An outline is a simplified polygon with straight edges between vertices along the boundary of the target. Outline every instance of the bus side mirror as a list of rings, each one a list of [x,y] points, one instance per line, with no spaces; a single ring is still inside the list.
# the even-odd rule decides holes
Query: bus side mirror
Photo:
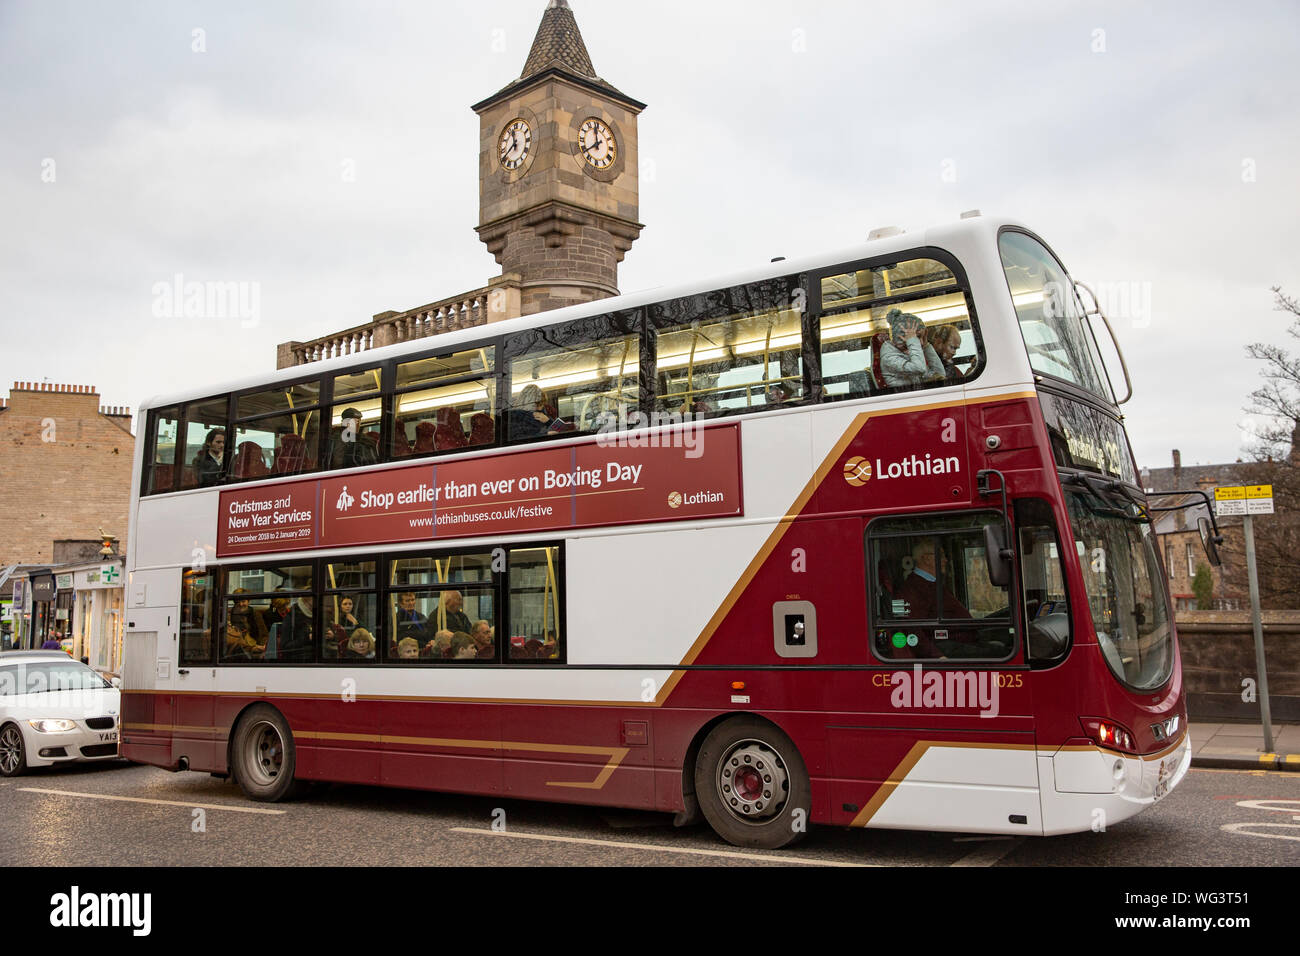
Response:
[[[1215,567],[1221,566],[1221,560],[1217,546],[1222,543],[1222,536],[1213,534],[1209,519],[1203,516],[1198,519],[1198,530],[1204,550],[1211,565]]]
[[[1015,552],[1006,546],[1004,525],[986,523],[984,530],[986,557],[990,580],[993,585],[1004,588],[1010,586],[1012,577],[1011,560]]]

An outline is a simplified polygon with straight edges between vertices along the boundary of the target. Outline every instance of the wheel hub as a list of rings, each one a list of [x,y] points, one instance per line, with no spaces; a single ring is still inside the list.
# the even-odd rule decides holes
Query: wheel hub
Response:
[[[756,740],[744,740],[733,745],[720,762],[717,775],[718,792],[724,806],[738,819],[749,821],[767,819],[777,814],[785,804],[788,794],[788,775],[785,763],[781,756],[766,743]]]
[[[254,741],[253,770],[263,783],[274,782],[283,767],[284,745],[277,729],[269,724],[262,724],[254,728],[253,737]]]

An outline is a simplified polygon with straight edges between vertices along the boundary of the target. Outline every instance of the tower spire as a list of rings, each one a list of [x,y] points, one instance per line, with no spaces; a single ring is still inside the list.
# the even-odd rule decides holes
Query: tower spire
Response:
[[[541,72],[552,65],[585,78],[596,79],[596,74],[572,10],[566,0],[549,0],[520,77],[524,79]]]

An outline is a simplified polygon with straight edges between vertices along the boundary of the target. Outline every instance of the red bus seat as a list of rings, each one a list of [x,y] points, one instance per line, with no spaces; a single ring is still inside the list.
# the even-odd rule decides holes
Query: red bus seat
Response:
[[[455,449],[463,447],[468,443],[460,417],[454,408],[447,407],[437,410],[437,422],[434,439],[434,445],[437,450]]]
[[[417,424],[416,429],[416,440],[413,451],[415,453],[425,453],[434,451],[434,437],[436,430],[435,422],[424,421]]]
[[[871,338],[871,364],[873,377],[877,388],[882,389],[886,388],[881,362],[881,348],[888,339],[887,333],[878,332]]]
[[[471,431],[469,444],[476,445],[492,444],[495,440],[495,422],[492,416],[484,412],[478,412],[470,419]]]
[[[250,478],[263,477],[269,474],[261,447],[257,443],[250,441],[239,444],[235,465],[235,478]]]
[[[302,471],[306,463],[306,443],[303,438],[294,434],[286,434],[281,437],[279,446],[276,452],[273,470],[275,474],[290,474]]]

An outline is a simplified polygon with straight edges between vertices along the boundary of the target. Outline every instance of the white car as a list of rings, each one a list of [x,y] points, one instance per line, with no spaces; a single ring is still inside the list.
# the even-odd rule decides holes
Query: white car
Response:
[[[89,667],[70,658],[65,652],[52,651],[11,651],[0,654],[0,775],[8,777],[21,775],[27,767],[46,766],[64,762],[110,760],[117,758],[121,700],[120,690]]]

